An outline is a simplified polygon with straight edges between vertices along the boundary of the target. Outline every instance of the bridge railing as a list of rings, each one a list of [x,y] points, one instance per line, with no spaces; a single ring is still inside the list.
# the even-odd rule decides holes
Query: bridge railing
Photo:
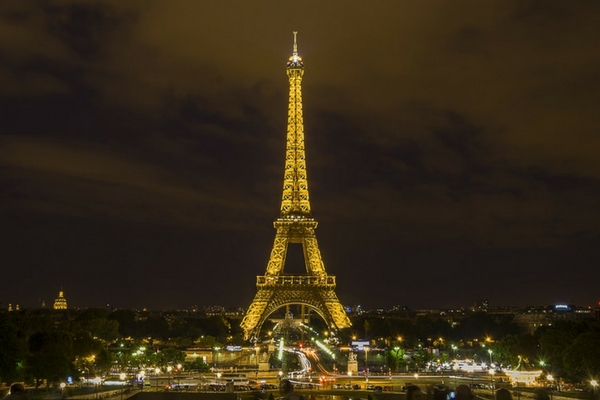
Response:
[[[297,285],[318,286],[336,286],[336,281],[335,276],[326,275],[324,276],[303,276],[284,275],[280,276],[257,276],[257,286],[267,286],[271,285],[286,286],[286,285],[293,286]]]

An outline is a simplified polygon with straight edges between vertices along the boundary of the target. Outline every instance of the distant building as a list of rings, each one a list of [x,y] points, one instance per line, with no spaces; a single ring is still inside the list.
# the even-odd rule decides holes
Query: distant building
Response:
[[[58,298],[56,298],[53,305],[53,309],[56,310],[66,310],[67,308],[67,302],[64,296],[64,294],[62,288],[59,292]]]
[[[214,305],[212,306],[206,306],[204,307],[204,311],[207,316],[213,316],[224,315],[225,313],[225,307],[221,306]]]
[[[487,299],[483,299],[476,302],[474,308],[474,312],[483,312],[487,313],[489,310],[489,302]]]
[[[513,322],[520,326],[520,328],[527,332],[534,333],[537,328],[544,326],[551,326],[560,320],[575,321],[589,318],[593,318],[593,310],[589,307],[579,307],[574,305],[559,304],[555,305],[540,307],[529,307],[514,314]]]

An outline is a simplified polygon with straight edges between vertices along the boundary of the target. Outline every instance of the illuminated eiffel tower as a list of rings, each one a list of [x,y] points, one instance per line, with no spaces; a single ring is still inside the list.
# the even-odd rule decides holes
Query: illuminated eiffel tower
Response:
[[[284,179],[280,216],[274,223],[276,235],[265,275],[257,277],[257,293],[241,324],[246,339],[257,337],[263,322],[275,311],[285,306],[296,304],[307,306],[318,314],[332,330],[350,327],[351,323],[336,295],[335,290],[336,283],[335,276],[327,275],[320,253],[315,233],[318,223],[311,215],[306,167],[301,89],[301,84],[304,71],[303,62],[297,51],[296,32],[294,32],[293,53],[287,64],[287,73],[289,81],[289,101]],[[284,266],[289,243],[302,244],[307,275],[284,275]]]

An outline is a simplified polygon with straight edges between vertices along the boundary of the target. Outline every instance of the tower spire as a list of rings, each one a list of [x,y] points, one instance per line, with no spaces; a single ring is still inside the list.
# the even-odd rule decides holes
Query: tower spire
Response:
[[[294,38],[293,49],[293,55],[296,56],[298,55],[297,46],[297,31],[293,31]]]
[[[293,44],[293,49],[292,56],[289,57],[288,64],[287,63],[288,69],[295,68],[299,69],[303,69],[303,67],[302,58],[298,55],[297,44],[297,31],[293,31],[293,35],[294,39]]]

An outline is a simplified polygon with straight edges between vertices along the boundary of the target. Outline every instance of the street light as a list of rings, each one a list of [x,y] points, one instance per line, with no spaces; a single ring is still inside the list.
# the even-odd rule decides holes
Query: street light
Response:
[[[364,347],[365,357],[365,379],[368,384],[368,355],[369,347],[367,346]]]
[[[598,383],[596,380],[591,380],[590,383],[592,387],[593,392],[593,396],[595,400],[596,398],[596,394]]]
[[[61,397],[64,397],[64,389],[66,385],[63,381],[61,384],[60,382],[61,393]]]
[[[99,385],[101,382],[101,378],[97,377],[96,377],[91,381],[95,384],[96,390],[96,399],[100,398],[99,397]]]
[[[397,346],[395,347],[394,348],[394,358],[396,369],[396,373],[398,373],[399,367],[399,358],[400,352],[399,354],[400,349],[401,348]]]
[[[333,373],[336,374],[336,369],[335,358],[336,358],[334,353],[333,355],[332,353],[333,367]]]
[[[488,349],[488,352],[490,356],[490,369],[491,367],[493,362],[492,357],[493,351],[490,349]]]
[[[348,371],[347,373],[349,377],[350,383],[351,386],[352,384],[352,371]]]
[[[495,371],[494,370],[490,368],[489,370],[490,378],[490,388],[493,395],[494,392],[494,382],[493,377],[495,373]]]
[[[167,366],[168,379],[168,383],[169,389],[171,389],[172,383],[172,370],[173,370],[172,366]]]
[[[215,368],[218,368],[219,362],[219,355],[221,348],[219,347],[215,347],[214,350],[216,351],[215,358]]]
[[[124,373],[120,373],[119,378],[120,376],[121,384],[121,389],[122,387],[121,394],[121,400],[123,399],[124,389],[124,381],[126,377],[126,374]]]
[[[141,383],[141,387],[140,391],[143,391],[144,387],[145,379],[145,371],[143,370],[139,372],[138,377],[138,381],[142,382]]]
[[[553,389],[554,391],[554,385],[553,383],[554,379],[553,375],[549,374],[546,378],[549,384],[550,388],[550,392],[551,394]],[[551,397],[552,399],[552,394]]]
[[[159,376],[161,372],[160,368],[156,367],[158,368],[155,368],[156,381],[156,392],[158,392]]]

